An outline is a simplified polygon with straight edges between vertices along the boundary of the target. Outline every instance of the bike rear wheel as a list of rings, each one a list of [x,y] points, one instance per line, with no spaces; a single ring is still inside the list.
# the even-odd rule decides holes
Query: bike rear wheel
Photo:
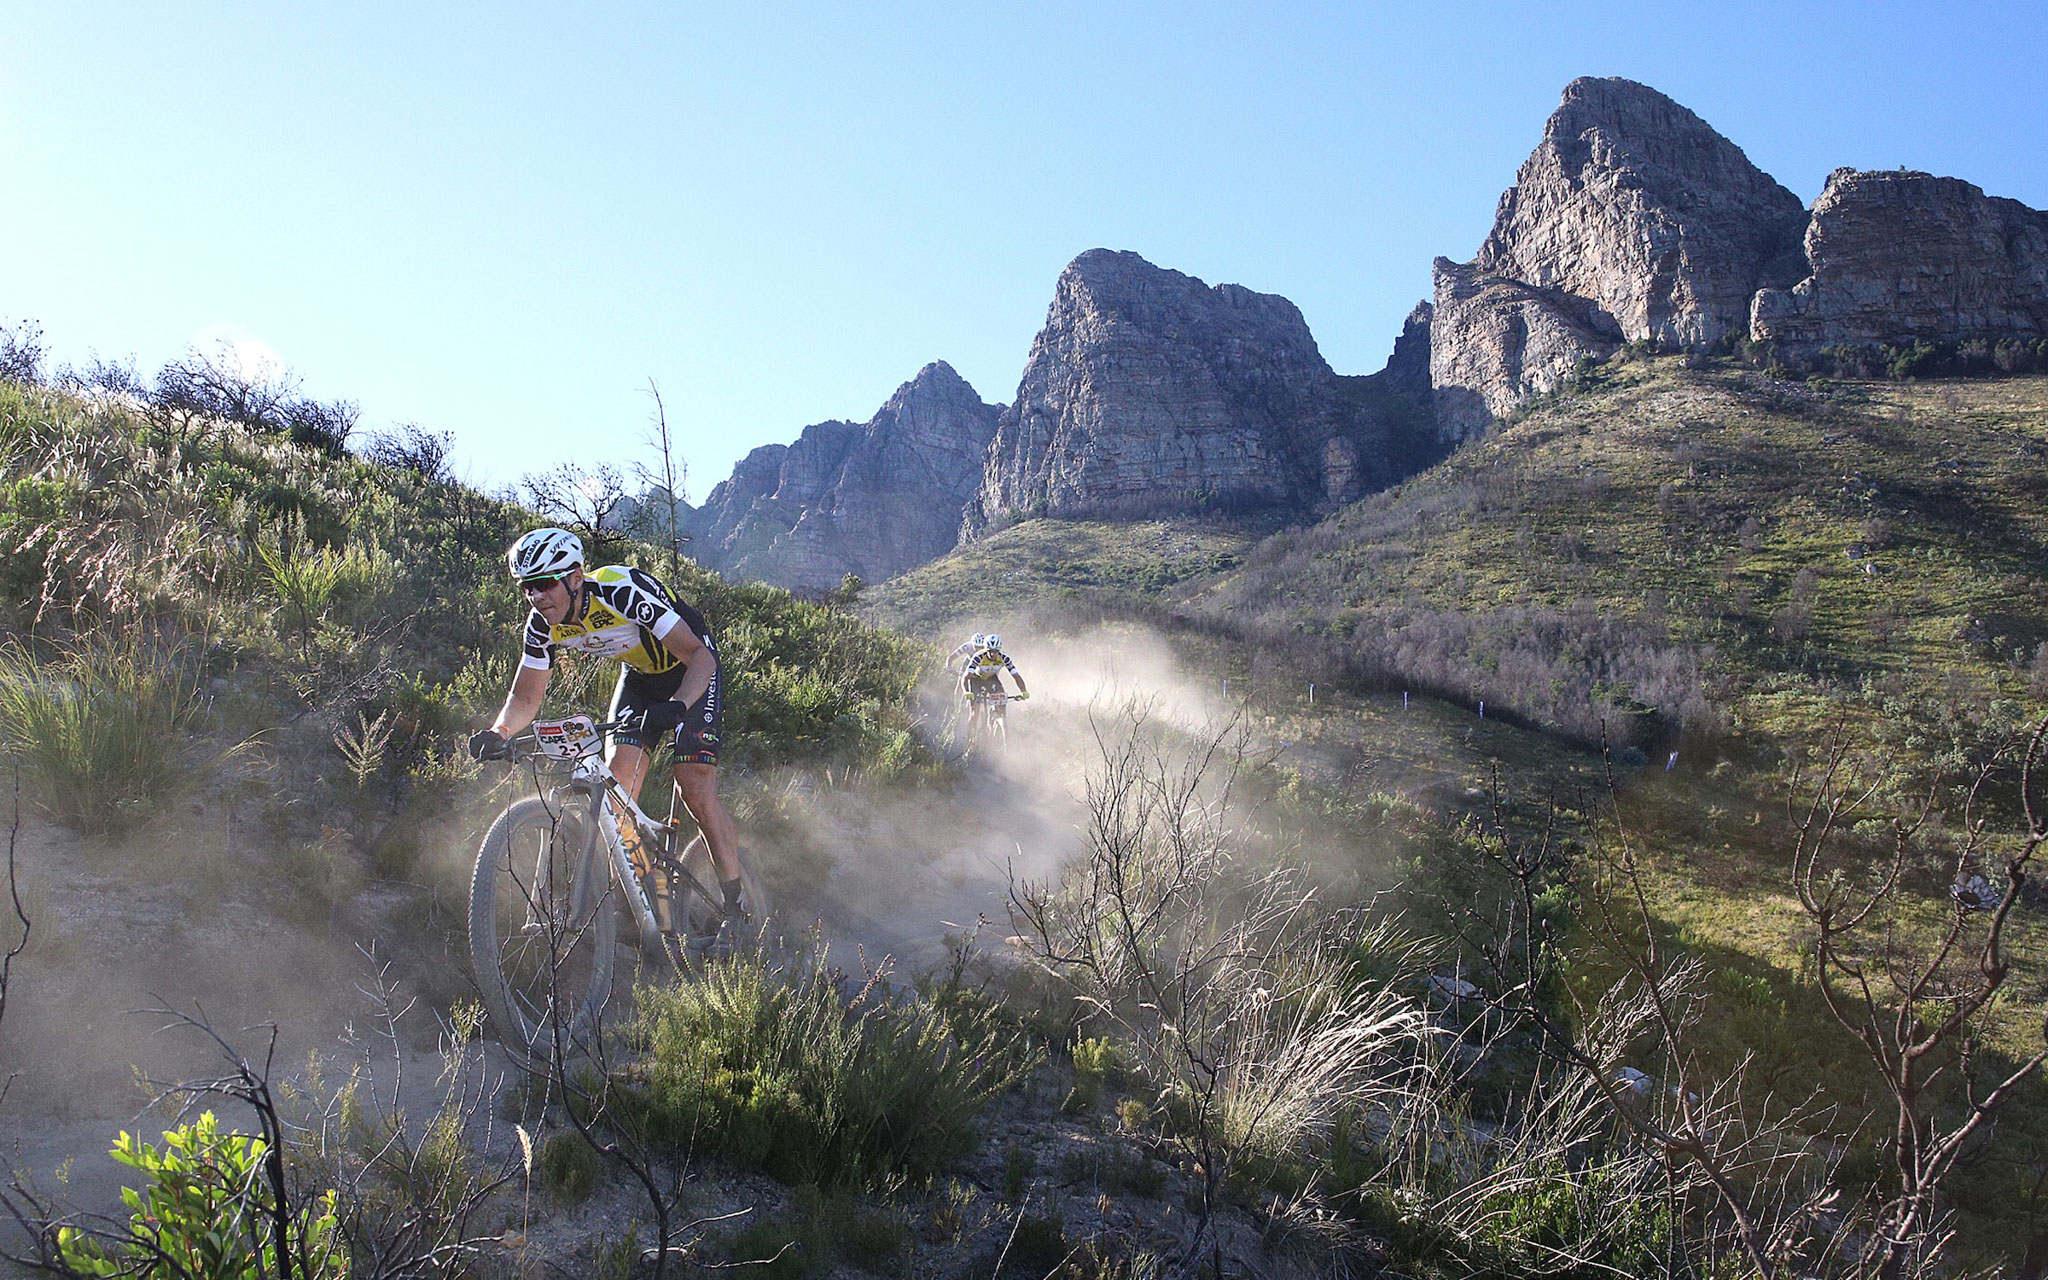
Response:
[[[618,915],[603,847],[588,807],[551,807],[540,797],[530,797],[508,807],[492,825],[481,846],[473,873],[469,917],[469,940],[473,969],[489,1020],[500,1040],[517,1056],[556,1059],[589,1041],[610,991]]]
[[[766,890],[743,852],[739,855],[741,890],[747,917],[738,936],[720,935],[724,917],[721,881],[702,838],[694,838],[678,855],[685,876],[671,876],[670,895],[672,929],[662,935],[666,960],[683,971],[725,945],[758,941],[765,935],[772,907]]]

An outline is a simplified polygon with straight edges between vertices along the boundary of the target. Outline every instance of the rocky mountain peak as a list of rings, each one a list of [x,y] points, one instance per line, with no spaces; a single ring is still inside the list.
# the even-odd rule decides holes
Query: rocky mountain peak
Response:
[[[961,510],[975,490],[1000,408],[983,403],[970,385],[944,361],[934,361],[897,389],[865,425],[831,420],[806,427],[794,444],[765,446],[749,453],[695,514],[696,555],[706,566],[809,593],[834,588],[848,572],[875,582],[942,554],[954,545]]]
[[[1798,251],[1806,214],[1796,196],[1751,164],[1741,150],[1692,112],[1654,89],[1628,80],[1584,78],[1569,84],[1538,145],[1500,201],[1493,229],[1471,263],[1439,262],[1431,371],[1448,433],[1466,435],[1562,381],[1581,358],[1603,357],[1624,341],[1646,341],[1669,347],[1703,347],[1747,326],[1750,300],[1760,286],[1788,285],[1804,271]]]
[[[1587,298],[1612,317],[1624,338],[1678,346],[1702,346],[1747,323],[1749,300],[1760,285],[1801,275],[1797,254],[1806,216],[1798,197],[1750,163],[1744,153],[1691,111],[1655,90],[1628,80],[1582,78],[1568,86],[1539,143],[1502,199],[1494,228],[1473,262],[1480,271]]]
[[[1294,303],[1235,284],[1209,285],[1197,278],[1155,265],[1134,253],[1097,249],[1081,254],[1060,274],[1044,328],[1035,339],[1014,404],[1002,414],[979,494],[964,523],[968,533],[1006,514],[1054,512],[1128,512],[1237,506],[1302,507],[1346,499],[1391,471],[1385,426],[1328,366]]]
[[[1086,251],[1072,261],[1057,280],[1046,329],[1062,326],[1079,329],[1091,324],[1124,325],[1151,332],[1196,322],[1208,329],[1254,330],[1294,359],[1327,369],[1299,309],[1285,297],[1257,292],[1237,284],[1207,285],[1200,279],[1150,263],[1137,253],[1096,248]]]

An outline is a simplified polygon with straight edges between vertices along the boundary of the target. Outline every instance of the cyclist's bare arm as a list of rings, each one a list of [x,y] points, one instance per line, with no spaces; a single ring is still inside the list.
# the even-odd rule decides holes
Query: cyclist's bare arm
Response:
[[[686,665],[683,680],[671,700],[692,706],[703,696],[717,668],[716,656],[688,626],[679,622],[660,638],[664,647]]]
[[[509,739],[529,726],[540,709],[551,675],[551,669],[521,666],[517,671],[504,706],[490,728],[502,738]]]

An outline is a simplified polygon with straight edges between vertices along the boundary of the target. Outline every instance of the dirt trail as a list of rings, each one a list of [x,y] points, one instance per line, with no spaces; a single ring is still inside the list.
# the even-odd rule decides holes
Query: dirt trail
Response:
[[[267,1055],[278,1077],[298,1072],[313,1052],[332,1056],[375,1009],[362,989],[373,985],[375,966],[357,945],[370,946],[380,930],[372,920],[289,920],[277,914],[293,895],[247,833],[197,804],[151,823],[123,842],[94,842],[50,823],[24,818],[16,848],[21,892],[32,925],[28,946],[15,962],[5,1023],[0,1025],[0,1076],[9,1086],[0,1107],[0,1157],[47,1189],[57,1189],[57,1171],[70,1169],[64,1198],[86,1209],[112,1209],[123,1169],[105,1154],[123,1128],[153,1139],[170,1119],[145,1111],[153,1091],[145,1082],[219,1076],[228,1069],[220,1048],[158,1009],[204,1019],[237,1051],[260,1066]],[[216,1108],[228,1122],[233,1103]]]

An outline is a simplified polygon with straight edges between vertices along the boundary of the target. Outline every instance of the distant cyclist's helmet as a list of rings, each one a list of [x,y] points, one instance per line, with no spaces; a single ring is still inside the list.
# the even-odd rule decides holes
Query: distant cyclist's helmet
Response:
[[[533,530],[520,538],[508,551],[508,562],[512,578],[521,582],[539,578],[560,577],[584,563],[584,550],[581,540],[571,532],[556,527]]]
[[[977,648],[982,648],[987,646],[989,639],[985,633],[976,633],[972,639],[973,646]]]
[[[987,648],[999,650],[1002,648],[1002,640],[999,634],[991,633],[985,637]]]

